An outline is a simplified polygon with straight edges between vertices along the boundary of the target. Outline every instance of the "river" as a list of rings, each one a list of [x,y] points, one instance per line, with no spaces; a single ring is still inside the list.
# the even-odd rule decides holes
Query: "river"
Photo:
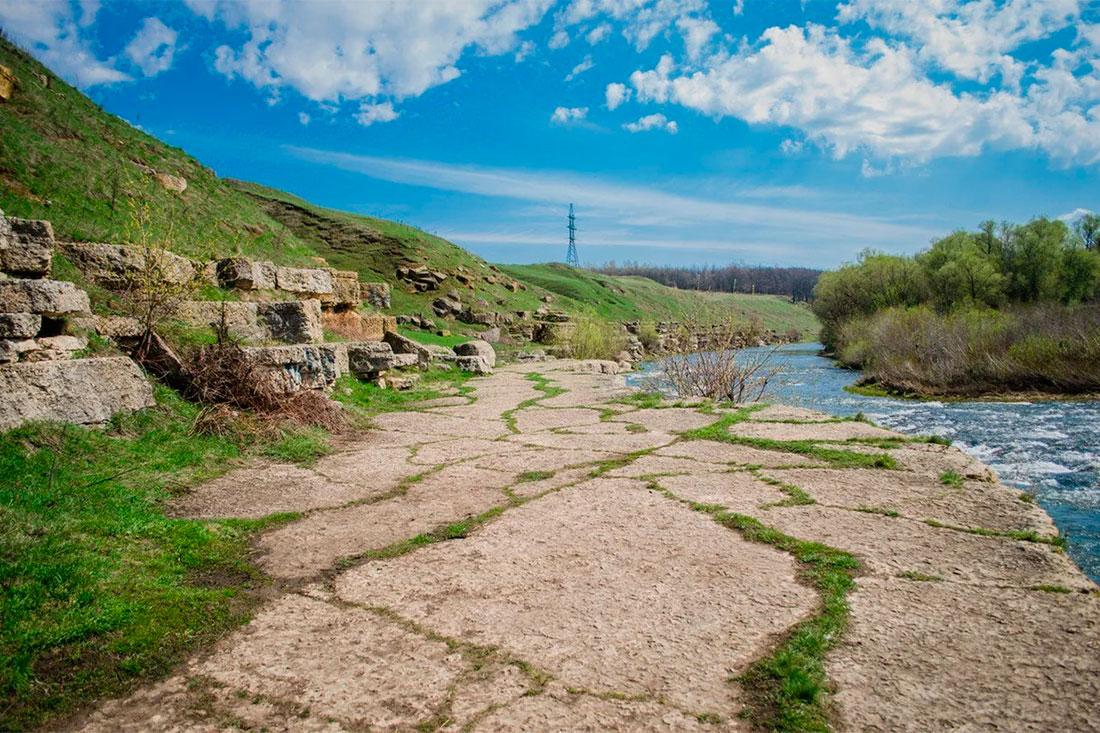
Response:
[[[846,416],[861,412],[878,424],[908,434],[931,434],[944,437],[996,470],[1003,482],[1029,492],[1051,516],[1066,539],[1069,554],[1090,577],[1100,583],[1100,401],[970,402],[914,401],[856,395],[844,390],[856,381],[859,373],[837,367],[832,360],[819,356],[819,344],[794,344],[780,347],[772,359],[783,367],[769,390],[765,400],[807,407],[838,416]],[[628,380],[637,385],[644,384],[654,368],[651,364]]]

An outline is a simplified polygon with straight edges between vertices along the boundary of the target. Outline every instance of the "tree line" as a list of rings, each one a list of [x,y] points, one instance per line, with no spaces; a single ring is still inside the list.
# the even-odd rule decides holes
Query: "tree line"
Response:
[[[619,264],[612,261],[593,269],[597,272],[609,275],[646,277],[665,285],[687,290],[769,294],[786,296],[796,301],[806,301],[812,298],[815,285],[822,271],[810,268],[794,267],[732,265],[720,266],[694,266],[690,267],[649,265],[631,261]]]

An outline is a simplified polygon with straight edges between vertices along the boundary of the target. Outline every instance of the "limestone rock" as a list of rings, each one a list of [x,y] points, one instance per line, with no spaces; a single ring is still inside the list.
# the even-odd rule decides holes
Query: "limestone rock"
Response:
[[[212,301],[187,301],[179,307],[176,316],[179,320],[190,325],[200,327],[217,327],[224,325],[229,335],[237,339],[248,341],[260,341],[265,339],[268,334],[258,321],[258,304],[250,302]]]
[[[247,290],[274,290],[277,286],[277,267],[269,261],[255,261],[240,257],[233,257],[218,261],[216,265],[217,282],[224,288]]]
[[[384,282],[377,283],[360,283],[362,297],[365,301],[376,308],[387,309],[391,307],[391,289],[389,284]]]
[[[106,422],[115,413],[126,410],[137,410],[155,404],[151,387],[133,361],[125,357],[10,364],[0,367],[0,429],[9,429],[31,420],[45,420],[84,424],[98,424]]]
[[[480,334],[481,340],[491,344],[500,342],[501,336],[501,331],[499,327],[494,327],[488,329]]]
[[[0,211],[0,270],[11,275],[26,277],[47,277],[50,271],[55,240],[50,222],[17,218],[5,218]]]
[[[155,178],[161,186],[168,190],[178,193],[183,193],[186,189],[188,184],[185,178],[181,176],[177,176],[162,172],[156,172]]]
[[[0,340],[0,363],[11,363],[28,359],[32,353],[38,351],[40,348],[36,340],[32,339],[20,339],[16,340]]]
[[[309,299],[307,300],[266,303],[256,303],[259,321],[265,326],[268,336],[273,339],[290,343],[316,343],[324,340],[321,313],[321,303],[317,300]]]
[[[51,280],[8,279],[0,281],[0,312],[13,313],[31,313],[51,317],[60,317],[65,315],[89,312],[90,308],[87,294],[71,283]]]
[[[458,356],[456,360],[456,364],[459,369],[477,374],[492,374],[492,367],[480,356],[468,355],[470,356]]]
[[[333,279],[331,274],[328,270],[284,267],[277,267],[276,272],[276,284],[278,289],[293,293],[300,293],[318,296],[333,293]]]
[[[440,317],[452,317],[456,316],[462,312],[463,306],[456,293],[452,292],[445,296],[441,296],[433,301],[431,306],[435,314]]]
[[[346,311],[342,312],[322,312],[322,321],[324,328],[346,339],[354,341],[381,341],[387,330],[395,330],[395,324],[391,327],[389,322],[393,318],[376,314],[361,314],[355,311]]]
[[[495,352],[491,344],[482,340],[475,340],[460,344],[454,346],[454,351],[459,357],[468,356],[476,356],[482,358],[490,368],[496,367],[496,357]]]
[[[320,301],[325,307],[338,309],[355,309],[362,303],[362,294],[357,271],[329,270],[332,280],[332,289],[331,293],[324,294]]]
[[[42,320],[41,316],[29,313],[0,313],[0,339],[27,339],[35,337],[41,329]]]
[[[350,373],[347,346],[345,343],[326,343],[319,345],[323,358],[326,363],[331,360],[335,374],[335,380]]]
[[[416,354],[394,354],[393,361],[393,368],[406,368],[417,367],[419,364],[419,356]]]
[[[338,367],[338,355],[335,349],[320,345],[289,345],[283,346],[248,347],[244,350],[260,366],[268,369],[276,387],[285,392],[294,392],[304,389],[324,389],[332,385],[339,376]]]
[[[81,336],[63,335],[57,336],[41,337],[36,340],[40,349],[62,352],[74,352],[82,350],[86,348],[88,344],[87,339]]]
[[[396,361],[392,347],[387,342],[358,342],[346,344],[350,372],[357,378],[365,381],[376,378],[380,373],[394,367]]]
[[[11,100],[15,93],[16,79],[12,71],[6,66],[0,65],[0,100],[7,101]]]
[[[390,345],[395,354],[400,356],[411,355],[416,356],[416,363],[422,368],[427,368],[433,359],[433,352],[426,346],[395,332],[388,332],[384,334],[384,341]]]
[[[115,288],[125,287],[134,277],[147,269],[146,252],[142,247],[94,243],[59,242],[58,247],[85,276],[104,286]],[[159,279],[174,284],[182,284],[196,279],[197,271],[195,263],[188,259],[168,252],[157,250],[154,255],[156,259],[156,273]]]
[[[95,316],[94,320],[96,333],[102,336],[113,339],[128,338],[136,338],[141,335],[142,327],[139,321],[135,318],[123,316]]]

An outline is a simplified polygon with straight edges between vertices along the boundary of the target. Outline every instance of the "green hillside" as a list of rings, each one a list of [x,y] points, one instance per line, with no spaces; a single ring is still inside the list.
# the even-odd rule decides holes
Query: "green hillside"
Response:
[[[441,290],[458,290],[464,303],[482,310],[536,310],[546,295],[553,295],[552,307],[574,314],[586,313],[616,320],[669,320],[692,316],[700,320],[757,315],[766,327],[782,331],[795,328],[806,334],[816,329],[816,321],[806,308],[772,296],[708,294],[672,289],[643,278],[606,276],[556,265],[495,266],[448,241],[408,225],[319,207],[295,196],[260,185],[221,178],[180,149],[168,145],[108,113],[8,41],[0,37],[0,64],[9,67],[18,81],[13,99],[0,103],[0,207],[8,215],[50,220],[59,238],[80,241],[134,242],[136,207],[144,210],[147,234],[165,240],[178,253],[205,259],[236,254],[287,264],[312,264],[321,256],[333,267],[359,271],[362,282],[387,281],[392,285],[392,312],[431,315],[430,303],[439,293],[409,293],[395,275],[399,265],[423,265],[450,275]],[[186,179],[186,189],[179,193],[164,186],[154,174],[165,174]],[[461,285],[454,276],[460,273],[468,278],[469,286]],[[514,290],[508,286],[514,279],[523,286]]]

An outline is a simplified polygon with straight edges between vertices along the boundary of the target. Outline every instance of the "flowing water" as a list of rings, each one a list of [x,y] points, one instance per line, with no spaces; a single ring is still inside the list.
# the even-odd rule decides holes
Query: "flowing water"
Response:
[[[844,390],[856,381],[859,373],[837,367],[832,360],[819,356],[820,344],[796,344],[781,347],[772,358],[783,368],[770,389],[766,400],[807,407],[842,417],[862,412],[877,424],[908,434],[942,435],[996,470],[1004,483],[1018,487],[1033,495],[1051,516],[1068,542],[1068,552],[1089,576],[1100,583],[1100,401],[970,402],[914,401],[856,395]],[[640,385],[654,372],[651,366],[630,379]]]

